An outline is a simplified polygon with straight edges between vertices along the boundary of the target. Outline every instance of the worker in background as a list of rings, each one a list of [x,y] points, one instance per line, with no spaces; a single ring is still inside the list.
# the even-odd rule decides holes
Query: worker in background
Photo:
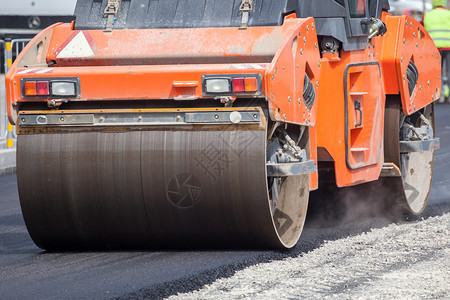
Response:
[[[441,68],[442,74],[442,80],[441,97],[438,102],[449,102],[449,96],[450,90],[449,86],[450,72],[450,12],[447,8],[447,0],[432,0],[433,9],[429,12],[425,14],[423,22],[425,28],[429,33],[439,51],[440,51],[442,60]]]

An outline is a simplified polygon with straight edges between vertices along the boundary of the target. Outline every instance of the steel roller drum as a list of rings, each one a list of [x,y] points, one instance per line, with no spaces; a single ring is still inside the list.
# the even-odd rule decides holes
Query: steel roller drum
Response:
[[[392,162],[400,168],[400,176],[390,177],[382,177],[377,183],[384,199],[387,203],[387,210],[393,213],[409,214],[418,215],[423,212],[427,203],[431,188],[434,166],[434,150],[424,151],[419,151],[408,153],[401,153],[399,144],[402,140],[400,130],[404,121],[401,119],[401,109],[400,102],[395,98],[389,98],[386,103],[385,126],[385,136],[384,140],[385,150],[385,161]],[[428,120],[435,133],[434,104],[430,104],[424,110],[423,115]],[[419,118],[414,125],[417,126],[423,125]]]
[[[305,218],[308,195],[309,175],[292,176],[285,180],[281,192],[278,208],[272,214],[269,201],[266,172],[266,126],[233,125],[229,126],[193,126],[186,128],[172,128],[150,127],[143,130],[106,130],[101,128],[69,132],[22,134],[18,135],[17,158],[18,183],[21,205],[27,228],[34,242],[41,248],[50,250],[67,249],[134,249],[212,247],[293,247],[299,238]]]

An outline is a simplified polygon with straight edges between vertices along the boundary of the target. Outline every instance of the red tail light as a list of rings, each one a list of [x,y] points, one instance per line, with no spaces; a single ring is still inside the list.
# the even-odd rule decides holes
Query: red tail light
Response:
[[[42,95],[46,96],[50,94],[49,83],[48,81],[38,81],[36,84],[36,89],[37,95]]]
[[[244,78],[233,78],[232,80],[232,84],[233,92],[236,93],[240,92],[244,92],[245,90]]]

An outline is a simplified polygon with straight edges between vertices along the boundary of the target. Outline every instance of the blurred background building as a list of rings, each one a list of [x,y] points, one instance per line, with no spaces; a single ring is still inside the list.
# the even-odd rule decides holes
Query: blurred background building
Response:
[[[20,38],[31,37],[48,26],[57,22],[70,22],[73,18],[74,11],[76,0],[0,0],[0,39],[13,38]]]
[[[395,15],[408,15],[414,18],[419,21],[422,21],[423,13],[428,11],[432,9],[431,0],[389,0],[391,9],[390,12]]]

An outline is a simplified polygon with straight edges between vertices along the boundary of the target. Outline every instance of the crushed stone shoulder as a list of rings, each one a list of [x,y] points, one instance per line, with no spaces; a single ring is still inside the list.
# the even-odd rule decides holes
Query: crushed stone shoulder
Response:
[[[219,297],[223,299],[247,299],[326,298],[349,299],[449,299],[450,291],[450,212],[444,215],[408,223],[396,224],[334,241],[325,242],[322,246],[307,253],[302,253],[297,256],[255,265],[236,272],[232,277],[219,279],[197,291],[170,297],[169,299],[210,299]]]

